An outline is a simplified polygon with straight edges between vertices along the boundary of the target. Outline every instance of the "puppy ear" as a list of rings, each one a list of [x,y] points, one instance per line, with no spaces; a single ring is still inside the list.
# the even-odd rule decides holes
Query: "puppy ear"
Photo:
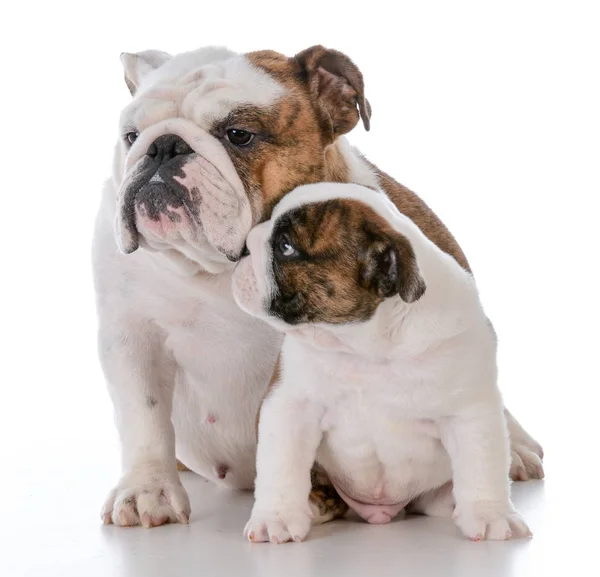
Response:
[[[145,77],[151,72],[172,58],[168,53],[156,50],[148,50],[137,53],[121,53],[120,57],[124,68],[125,81],[130,91],[131,95],[134,95]]]
[[[420,274],[413,248],[408,240],[403,235],[397,235],[397,237],[388,239],[382,238],[369,239],[359,253],[359,282],[362,287],[373,292],[380,298],[388,298],[398,294],[405,302],[410,303],[419,300],[426,290],[426,284]]]
[[[314,46],[301,52],[294,57],[304,73],[311,95],[316,102],[326,124],[332,140],[339,136],[348,132],[358,123],[359,117],[362,118],[364,128],[368,131],[370,127],[371,108],[369,103],[365,97],[363,76],[358,68],[349,57],[338,51],[319,46]]]

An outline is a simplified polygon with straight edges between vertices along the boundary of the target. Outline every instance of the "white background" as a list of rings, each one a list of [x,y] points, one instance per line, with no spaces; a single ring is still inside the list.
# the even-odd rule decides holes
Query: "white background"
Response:
[[[1,266],[2,394],[0,426],[1,492],[8,500],[3,519],[22,518],[35,525],[39,504],[53,498],[44,492],[45,474],[59,487],[56,506],[74,491],[86,512],[96,513],[117,472],[118,454],[110,405],[96,357],[94,302],[89,255],[93,221],[103,180],[109,176],[119,110],[128,100],[118,53],[154,48],[174,53],[216,43],[241,51],[269,48],[291,55],[317,42],[347,52],[362,69],[373,114],[370,134],[357,127],[350,137],[376,164],[423,197],[455,234],[472,265],[486,308],[499,334],[501,385],[509,407],[546,449],[547,475],[545,498],[598,510],[595,495],[586,496],[583,489],[598,469],[599,305],[598,215],[600,188],[600,24],[598,2],[325,2],[172,2],[12,2],[3,7],[1,28],[0,153],[3,216],[0,220]],[[101,475],[102,483],[85,492],[90,469]],[[581,536],[598,529],[595,525],[564,528]]]

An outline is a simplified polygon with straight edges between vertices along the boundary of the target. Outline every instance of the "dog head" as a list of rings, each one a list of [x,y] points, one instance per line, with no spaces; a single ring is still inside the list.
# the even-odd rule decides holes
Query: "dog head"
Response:
[[[398,297],[408,304],[418,300],[425,291],[425,284],[421,276],[413,247],[406,235],[416,226],[400,213],[384,194],[355,184],[320,183],[301,187],[289,194],[275,207],[271,220],[257,226],[250,232],[247,242],[249,254],[240,261],[233,275],[233,293],[238,305],[249,313],[283,329],[308,323],[338,325],[369,320],[385,298]]]
[[[131,253],[140,247],[191,260],[209,273],[218,273],[231,268],[242,252],[247,235],[252,226],[268,218],[274,205],[288,192],[300,184],[344,178],[327,173],[326,164],[327,149],[337,137],[351,130],[362,117],[365,128],[369,129],[370,107],[365,97],[362,75],[348,57],[336,51],[317,46],[290,58],[274,52],[257,52],[239,55],[225,49],[209,48],[172,57],[164,52],[154,51],[122,55],[126,82],[134,98],[122,113],[114,181],[118,192],[115,228],[118,246],[125,253]]]

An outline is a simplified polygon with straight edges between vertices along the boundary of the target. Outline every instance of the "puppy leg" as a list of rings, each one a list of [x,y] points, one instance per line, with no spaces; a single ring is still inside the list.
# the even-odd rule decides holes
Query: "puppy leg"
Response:
[[[540,479],[544,478],[543,460],[543,450],[539,443],[532,438],[523,428],[506,408],[504,410],[507,422],[510,439],[511,451],[511,458],[510,475],[513,480],[522,481],[526,481],[532,479]]]
[[[312,513],[309,504],[309,493],[311,489],[311,469],[322,434],[320,427],[321,411],[315,406],[286,394],[285,388],[279,386],[264,401],[260,412],[259,437],[257,456],[257,476],[255,488],[255,502],[251,516],[243,533],[251,542],[263,542],[282,543],[288,541],[302,541],[310,531]]]
[[[508,474],[510,459],[506,422],[498,398],[496,402],[486,402],[467,408],[458,415],[444,419],[440,423],[442,441],[452,460],[454,492],[456,506],[454,514],[455,522],[467,537],[476,541],[484,539],[501,540],[531,536],[529,528],[514,508],[510,499],[510,488]]]
[[[173,385],[173,366],[162,352],[160,336],[150,323],[133,323],[126,326],[111,325],[100,328],[100,356],[115,410],[115,418],[121,441],[123,474],[117,485],[109,494],[102,510],[103,522],[124,526],[139,525],[153,527],[169,522],[188,522],[190,511],[189,499],[180,481],[176,468],[174,429],[171,420]]]

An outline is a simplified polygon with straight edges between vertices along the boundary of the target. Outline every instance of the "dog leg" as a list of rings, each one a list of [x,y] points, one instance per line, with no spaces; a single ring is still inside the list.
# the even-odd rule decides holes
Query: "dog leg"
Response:
[[[100,329],[100,356],[115,410],[115,418],[121,441],[123,474],[117,485],[109,494],[102,510],[103,522],[124,526],[139,525],[153,527],[169,522],[188,522],[190,511],[189,499],[180,481],[176,467],[174,430],[171,420],[173,385],[173,366],[161,351],[161,337],[151,323],[139,323],[118,326],[111,324]]]
[[[459,415],[443,419],[440,423],[441,439],[452,461],[454,493],[456,504],[454,515],[455,522],[468,538],[475,541],[486,539],[503,540],[530,536],[531,534],[525,522],[513,507],[510,498],[510,487],[508,475],[510,459],[506,421],[499,403],[499,398],[464,409]]]
[[[342,517],[346,514],[349,508],[347,504],[340,496],[322,468],[315,464],[311,472],[311,489],[309,497],[309,503],[312,513],[312,525],[322,524]]]
[[[255,502],[250,519],[243,533],[251,542],[263,542],[282,543],[288,541],[303,541],[310,529],[312,513],[309,503],[309,495],[311,488],[311,470],[322,434],[320,426],[322,415],[320,409],[285,394],[281,387],[277,387],[263,402],[260,415],[257,461],[257,476],[255,490]]]

